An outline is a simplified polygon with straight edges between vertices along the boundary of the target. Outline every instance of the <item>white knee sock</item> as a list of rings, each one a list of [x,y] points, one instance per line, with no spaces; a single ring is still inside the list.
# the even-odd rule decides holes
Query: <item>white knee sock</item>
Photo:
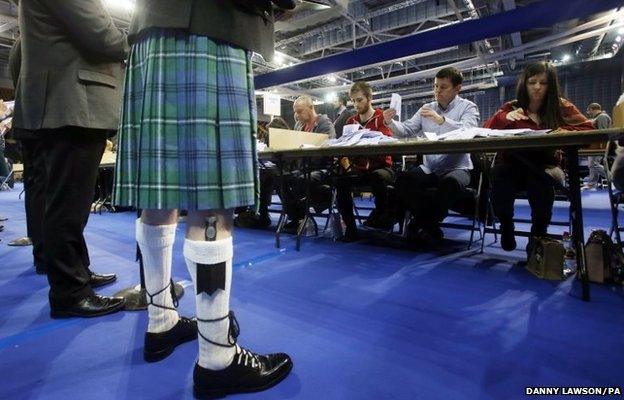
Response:
[[[176,325],[179,320],[179,316],[174,306],[170,288],[172,263],[172,250],[175,239],[176,224],[155,226],[145,224],[137,219],[136,226],[136,239],[140,248],[143,260],[145,283],[147,293],[152,296],[152,303],[168,309],[149,304],[148,307],[149,322],[147,332],[156,333],[168,331]]]
[[[232,237],[216,241],[195,241],[186,239],[184,245],[184,254],[189,272],[196,288],[196,300],[199,336],[199,365],[204,368],[215,370],[223,369],[230,365],[235,354],[235,347],[227,347],[216,345],[205,340],[205,338],[213,342],[229,346],[229,318],[225,318],[229,313],[229,303],[232,269],[233,244],[232,246]],[[212,322],[202,322],[202,320],[219,320]]]

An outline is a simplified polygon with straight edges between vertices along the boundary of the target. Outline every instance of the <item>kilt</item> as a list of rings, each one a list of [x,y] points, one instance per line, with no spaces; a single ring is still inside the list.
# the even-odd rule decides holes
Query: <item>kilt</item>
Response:
[[[226,209],[256,204],[259,196],[258,169],[256,146],[256,108],[250,54],[242,49],[178,30],[158,29],[151,31],[133,45],[126,74],[124,96],[119,132],[113,199],[114,204],[145,209],[172,209],[195,210]]]

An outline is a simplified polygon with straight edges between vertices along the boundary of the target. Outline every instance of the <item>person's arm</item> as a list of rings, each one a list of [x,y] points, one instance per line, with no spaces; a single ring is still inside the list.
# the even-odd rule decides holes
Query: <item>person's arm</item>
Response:
[[[471,103],[469,104],[461,115],[459,120],[454,120],[445,116],[444,121],[441,126],[445,131],[449,131],[461,128],[470,128],[479,126],[480,116],[479,111],[476,105]]]
[[[566,101],[562,101],[561,112],[562,117],[564,122],[559,128],[559,130],[570,131],[574,131],[591,130],[595,129],[594,124],[589,120],[578,110],[576,106],[569,101],[565,100]]]
[[[484,123],[484,128],[495,129],[511,129],[515,123],[515,121],[511,121],[507,119],[507,115],[510,111],[503,109],[499,109],[493,116]]]
[[[419,110],[414,116],[407,120],[403,122],[392,120],[386,124],[392,132],[394,137],[415,137],[422,134],[422,118]]]
[[[607,115],[603,113],[599,115],[598,115],[595,120],[596,129],[608,129],[612,127],[612,123],[611,118]]]
[[[328,118],[323,117],[319,119],[318,123],[314,129],[314,132],[317,133],[328,134],[330,140],[331,139],[335,139],[336,136],[334,124]]]
[[[61,21],[67,29],[73,39],[89,52],[102,55],[116,61],[124,61],[127,57],[129,49],[126,35],[115,26],[111,17],[100,0],[46,0],[45,4],[47,5],[51,13]]]

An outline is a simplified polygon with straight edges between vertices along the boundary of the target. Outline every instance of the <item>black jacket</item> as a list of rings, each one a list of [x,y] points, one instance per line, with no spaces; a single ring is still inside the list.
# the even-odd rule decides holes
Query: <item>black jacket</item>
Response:
[[[262,54],[265,59],[272,59],[274,50],[273,4],[282,8],[292,9],[295,5],[293,0],[278,0],[274,1],[262,0],[251,1],[241,0],[137,0],[134,15],[130,28],[129,39],[132,44],[143,31],[152,28],[174,28],[183,29],[193,34],[207,36],[219,41],[227,42],[235,46]]]

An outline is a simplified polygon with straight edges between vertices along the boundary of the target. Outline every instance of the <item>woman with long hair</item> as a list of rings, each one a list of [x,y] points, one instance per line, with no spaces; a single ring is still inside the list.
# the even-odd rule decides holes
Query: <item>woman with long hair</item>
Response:
[[[516,246],[513,220],[515,195],[521,190],[526,190],[531,211],[531,237],[544,235],[551,220],[555,194],[554,181],[563,181],[564,174],[559,165],[561,160],[561,152],[555,149],[540,149],[538,150],[511,150],[498,153],[491,175],[492,198],[494,213],[500,222],[502,248],[507,251],[515,250]],[[485,128],[500,129],[516,129],[525,128],[537,130],[547,129],[558,130],[590,130],[594,127],[573,104],[562,97],[555,67],[548,62],[537,62],[526,66],[517,83],[516,100],[504,104],[485,124]],[[532,242],[529,238],[528,253]]]

